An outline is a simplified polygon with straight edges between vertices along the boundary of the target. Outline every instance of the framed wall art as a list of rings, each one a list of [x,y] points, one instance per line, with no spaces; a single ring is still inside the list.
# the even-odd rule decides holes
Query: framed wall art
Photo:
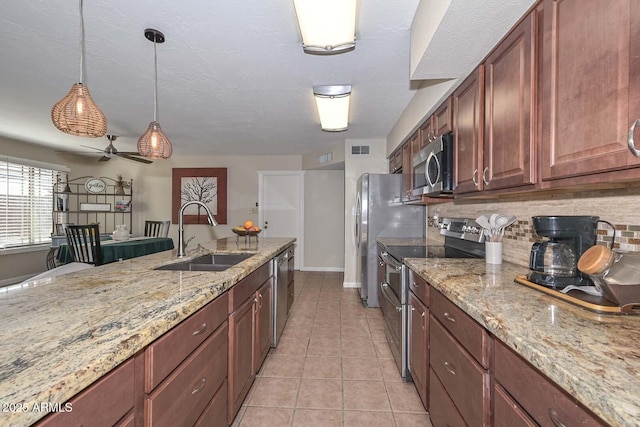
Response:
[[[219,224],[227,224],[227,168],[173,168],[172,173],[172,223],[177,224],[179,211],[182,205],[191,201],[199,201],[205,204],[211,211]],[[184,212],[184,224],[208,224],[206,213],[202,207],[195,204],[187,207]]]

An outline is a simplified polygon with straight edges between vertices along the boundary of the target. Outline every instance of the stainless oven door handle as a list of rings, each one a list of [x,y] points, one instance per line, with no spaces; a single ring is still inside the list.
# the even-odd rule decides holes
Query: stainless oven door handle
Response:
[[[402,310],[401,304],[399,300],[395,296],[395,294],[391,295],[389,295],[389,285],[385,282],[381,283],[381,292],[390,304],[394,306],[394,307],[397,312],[401,312]]]
[[[402,268],[402,264],[397,261],[393,258],[386,252],[382,252],[381,255],[382,260],[388,265],[395,269],[395,270],[399,270]]]

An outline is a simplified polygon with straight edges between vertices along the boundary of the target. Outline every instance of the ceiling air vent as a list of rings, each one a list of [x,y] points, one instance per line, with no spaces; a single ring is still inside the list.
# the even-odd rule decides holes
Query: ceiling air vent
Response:
[[[333,159],[333,154],[334,153],[330,152],[329,153],[321,155],[316,158],[318,163],[321,164],[327,163],[332,161]]]
[[[370,146],[366,145],[361,145],[363,146],[352,146],[351,154],[354,155],[366,155],[370,154]]]

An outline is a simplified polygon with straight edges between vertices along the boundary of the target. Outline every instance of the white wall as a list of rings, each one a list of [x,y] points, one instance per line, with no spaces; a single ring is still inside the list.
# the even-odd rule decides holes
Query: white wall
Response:
[[[51,149],[18,141],[0,140],[0,154],[68,165],[71,169],[70,179],[83,176],[102,176],[114,178],[120,173],[125,180],[133,179],[133,233],[142,234],[145,219],[160,220],[171,219],[171,207],[172,168],[195,167],[226,167],[228,183],[228,223],[212,228],[207,225],[185,225],[185,237],[195,236],[189,245],[204,241],[226,237],[235,237],[230,228],[247,220],[258,221],[258,213],[250,213],[258,200],[258,170],[301,170],[301,156],[180,156],[175,154],[171,159],[156,161],[149,165],[121,159],[113,159],[107,162],[98,162],[97,157],[89,158],[60,154]],[[310,196],[315,193],[324,195],[316,200],[308,198],[304,201],[311,204],[304,210],[310,217],[304,221],[311,229],[305,231],[306,243],[311,259],[303,261],[303,265],[331,270],[341,270],[344,264],[342,252],[344,245],[344,180],[342,171],[312,171],[310,181],[311,190],[304,192]],[[0,251],[0,284],[4,279],[28,277],[46,270],[45,257],[50,247],[43,247],[36,251],[7,254]],[[172,224],[168,235],[177,243],[177,224]],[[317,221],[318,218],[332,219],[329,221]]]
[[[344,267],[344,171],[325,170],[311,170],[305,172],[304,228],[305,232],[304,253],[304,270],[331,271],[342,271]]]
[[[344,212],[344,227],[345,235],[344,252],[345,254],[344,277],[343,287],[356,287],[356,248],[354,236],[354,220],[357,180],[364,173],[388,173],[388,165],[386,149],[386,140],[380,139],[373,140],[345,140],[345,182],[344,189],[345,193]],[[370,155],[351,155],[353,145],[370,145]]]

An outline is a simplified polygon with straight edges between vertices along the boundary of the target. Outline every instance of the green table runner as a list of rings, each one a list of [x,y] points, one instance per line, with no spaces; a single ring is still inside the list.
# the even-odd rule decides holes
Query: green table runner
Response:
[[[114,243],[106,244],[102,244],[101,248],[103,256],[103,264],[111,263],[116,261],[138,257],[154,253],[174,249],[174,244],[172,238],[150,238],[135,240],[121,241]],[[59,247],[57,258],[61,263],[67,263],[73,261],[68,245],[64,244]]]

